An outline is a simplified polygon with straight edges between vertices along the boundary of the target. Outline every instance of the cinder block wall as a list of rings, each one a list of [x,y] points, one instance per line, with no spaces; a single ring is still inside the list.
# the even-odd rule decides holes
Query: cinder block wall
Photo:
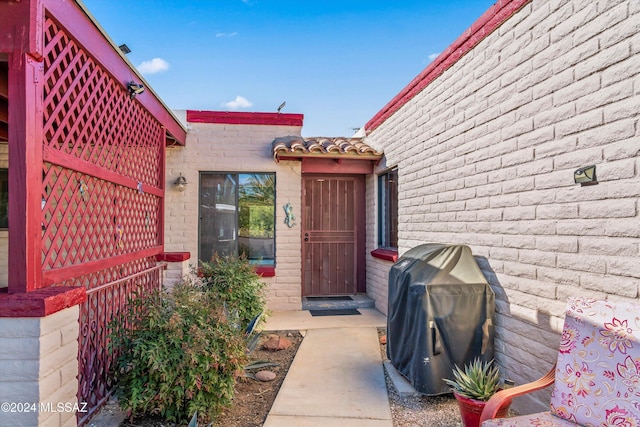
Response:
[[[26,411],[23,406],[11,408],[22,412],[0,411],[0,425],[20,427],[45,426],[63,426],[68,427],[77,425],[75,409],[83,409],[76,396],[78,389],[78,362],[79,306],[74,306],[43,318],[0,318],[0,403],[35,404]]]
[[[198,215],[199,173],[205,171],[216,172],[276,172],[276,277],[263,278],[268,288],[268,308],[272,310],[301,310],[301,244],[299,220],[301,216],[301,174],[299,162],[274,162],[271,149],[274,138],[290,135],[300,135],[301,127],[295,126],[217,124],[202,123],[187,123],[188,133],[185,147],[167,148],[166,163],[165,227],[165,250],[169,252],[178,251],[187,251],[191,253],[190,265],[196,266],[198,250]],[[291,202],[298,223],[291,229],[284,223],[285,213],[282,206]],[[188,182],[185,192],[180,193],[173,189],[173,183],[181,172]],[[180,274],[173,270],[165,280],[169,286]]]
[[[575,295],[616,300],[635,300],[639,297],[640,275],[640,26],[640,1],[566,1],[532,0],[370,134],[365,142],[385,152],[387,166],[399,165],[399,254],[427,241],[469,245],[479,258],[497,295],[497,358],[505,373],[519,384],[534,379],[547,371],[556,357],[566,296]],[[383,289],[386,285],[384,272],[390,263],[372,259],[368,261],[368,289]],[[584,187],[574,184],[574,169],[595,163],[599,185]],[[548,395],[513,402],[517,410],[527,411],[547,407]],[[375,224],[375,199],[368,198],[369,224]],[[373,249],[374,235],[368,237],[369,250]],[[370,179],[368,191],[376,184]]]

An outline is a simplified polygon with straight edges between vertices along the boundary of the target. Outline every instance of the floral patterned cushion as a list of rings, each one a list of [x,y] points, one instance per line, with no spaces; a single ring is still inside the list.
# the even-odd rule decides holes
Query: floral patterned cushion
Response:
[[[548,412],[543,412],[535,414],[508,418],[501,418],[488,420],[482,423],[482,427],[561,427],[575,427],[574,423],[555,416]]]
[[[625,303],[579,298],[570,298],[567,303],[565,321],[558,356],[554,387],[551,400],[551,413],[562,418],[587,427],[605,427],[609,426],[640,427],[640,304]]]

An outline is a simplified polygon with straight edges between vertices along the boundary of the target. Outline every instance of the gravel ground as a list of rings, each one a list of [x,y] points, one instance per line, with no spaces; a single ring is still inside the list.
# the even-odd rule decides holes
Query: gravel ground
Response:
[[[396,391],[388,376],[386,376],[388,393],[393,422],[394,427],[462,427],[457,402],[453,396],[446,395],[431,397],[400,397]]]
[[[394,385],[385,371],[386,383],[389,396],[389,401],[394,427],[462,427],[462,425],[457,402],[452,395],[446,395],[430,397],[425,396],[413,397],[401,397],[397,392]],[[381,356],[383,361],[389,360],[386,356],[386,345],[381,344]],[[379,336],[385,335],[387,331],[383,328],[379,328]]]

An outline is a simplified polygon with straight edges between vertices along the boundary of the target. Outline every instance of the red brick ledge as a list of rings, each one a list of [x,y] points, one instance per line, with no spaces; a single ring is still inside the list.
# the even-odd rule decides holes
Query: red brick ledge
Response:
[[[86,289],[83,287],[56,287],[55,286],[24,293],[11,294],[7,293],[0,293],[0,318],[12,318],[25,317],[30,318],[47,316],[82,303],[86,300]]]
[[[430,64],[370,120],[364,125],[367,134],[373,131],[438,77],[501,25],[531,0],[499,0],[491,7],[476,21],[455,41]]]
[[[165,252],[160,254],[156,255],[156,260],[162,262],[182,262],[190,259],[190,252]]]
[[[389,261],[396,262],[398,258],[398,250],[382,249],[378,248],[370,252],[371,256],[375,258],[381,259]]]
[[[291,114],[258,112],[239,112],[217,111],[201,111],[187,110],[187,122],[194,123],[228,124],[251,125],[271,125],[294,126],[302,126],[304,114]]]

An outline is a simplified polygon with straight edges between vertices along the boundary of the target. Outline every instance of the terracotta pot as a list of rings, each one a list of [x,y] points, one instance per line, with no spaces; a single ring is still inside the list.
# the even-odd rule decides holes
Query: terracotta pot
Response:
[[[458,402],[463,425],[466,427],[480,427],[480,416],[487,402],[472,399],[460,395],[454,391],[454,395]],[[498,412],[496,418],[502,418],[507,417],[510,404],[510,400],[508,403],[502,406]]]

